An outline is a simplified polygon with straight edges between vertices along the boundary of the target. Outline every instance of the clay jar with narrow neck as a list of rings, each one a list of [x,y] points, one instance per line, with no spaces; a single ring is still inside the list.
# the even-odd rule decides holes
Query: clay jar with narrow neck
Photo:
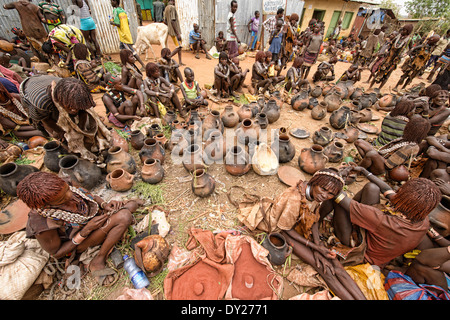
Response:
[[[146,159],[151,158],[160,160],[161,164],[164,164],[165,156],[165,152],[164,148],[156,139],[152,138],[149,138],[144,141],[144,145],[139,153],[139,157],[140,157],[142,163],[144,163]]]
[[[134,175],[133,175],[122,169],[116,169],[110,173],[106,176],[106,179],[108,183],[112,190],[119,192],[123,192],[127,191],[131,189],[133,185]]]
[[[267,117],[268,116],[264,113],[261,112],[256,115],[256,121],[259,126],[261,129],[265,129],[267,128],[269,123]]]
[[[116,169],[121,168],[125,170],[130,173],[136,173],[136,163],[133,157],[129,153],[124,151],[121,147],[116,146],[112,147],[108,150],[108,154],[106,160],[106,172],[109,173]]]
[[[213,177],[208,174],[207,174],[205,169],[197,169],[193,171],[193,177],[191,185],[192,190],[194,194],[200,197],[206,197],[210,195],[214,192],[215,188],[215,182],[213,178]]]
[[[332,127],[339,130],[340,129],[344,128],[346,125],[350,123],[351,119],[351,113],[350,108],[346,106],[342,106],[337,110],[333,111],[329,118],[329,122]]]
[[[243,105],[238,109],[237,113],[239,117],[239,121],[243,121],[245,119],[249,119],[253,117],[253,113],[252,110],[249,105]]]
[[[130,143],[133,149],[137,150],[141,150],[144,144],[145,139],[146,139],[145,135],[140,131],[142,130],[132,130],[130,134]]]
[[[236,131],[236,136],[239,143],[246,145],[250,142],[253,141],[258,140],[260,132],[260,128],[258,124],[254,121],[251,119],[244,119],[240,124]]]
[[[291,100],[291,105],[293,110],[297,111],[301,111],[305,109],[309,106],[309,94],[307,90],[306,89],[302,89],[299,94],[295,95]]]
[[[203,159],[203,151],[200,146],[201,145],[195,144],[191,144],[193,145],[190,145],[184,150],[183,155],[182,163],[186,170],[191,173],[198,169],[206,169],[206,165]]]
[[[120,136],[118,132],[113,128],[109,128],[109,130],[111,134],[110,143],[111,147],[118,146],[116,147],[120,147],[126,152],[130,151],[129,150],[129,146],[128,142],[124,137]]]
[[[225,139],[222,134],[219,130],[215,130],[210,133],[209,138],[206,142],[204,151],[205,157],[205,162],[208,164],[215,162],[222,162],[226,152],[226,146]]]
[[[321,120],[326,117],[327,113],[327,103],[323,101],[322,101],[314,107],[312,108],[311,113],[311,117],[315,120]]]
[[[277,232],[274,232],[267,235],[262,244],[263,247],[269,251],[268,258],[270,262],[274,265],[282,265],[285,261],[287,257],[291,254],[292,248],[288,245],[286,240],[283,235]]]
[[[327,127],[323,126],[318,130],[314,132],[312,139],[314,144],[319,144],[317,145],[325,146],[329,144],[333,139],[333,133],[331,129]]]
[[[63,178],[69,178],[73,186],[80,187],[90,190],[96,186],[101,182],[102,174],[101,170],[96,164],[91,162],[87,160],[81,159],[74,155],[70,155],[63,157],[60,161],[60,170],[58,175]]]
[[[177,117],[174,111],[170,110],[167,110],[166,114],[164,115],[162,120],[163,124],[164,124],[168,126],[172,126],[173,120],[174,122],[177,118]]]
[[[286,134],[280,134],[275,142],[271,145],[272,149],[278,157],[279,163],[286,163],[291,161],[294,157],[296,152],[294,144],[291,142],[289,136]]]
[[[212,131],[219,130],[222,134],[224,130],[224,125],[220,117],[220,115],[219,111],[215,110],[211,110],[209,114],[204,119],[202,124],[203,138],[204,141],[208,140],[209,136],[209,135]]]
[[[0,167],[0,189],[7,194],[13,196],[17,196],[17,186],[21,180],[25,178],[29,174],[39,171],[36,167],[29,165],[19,165],[13,162],[8,163],[4,164]]]
[[[339,94],[334,92],[325,96],[324,100],[327,104],[327,112],[332,112],[338,109],[340,106],[342,102],[342,100]]]
[[[68,154],[67,150],[63,147],[59,141],[55,140],[56,141],[51,141],[45,144],[43,148],[44,148],[45,152],[44,159],[44,165],[50,170],[54,172],[59,172],[59,162],[62,156],[66,155]]]
[[[298,162],[300,169],[309,174],[313,174],[319,170],[324,169],[329,159],[324,155],[324,148],[319,145],[315,144],[308,148],[301,149],[301,153],[298,159]]]
[[[262,112],[266,114],[269,124],[271,124],[275,122],[280,118],[281,112],[279,104],[278,104],[276,99],[272,98],[271,98],[266,104]]]
[[[141,177],[144,182],[152,184],[156,184],[162,181],[164,177],[164,169],[159,160],[157,159],[153,159],[149,158],[144,161],[141,172]]]
[[[242,147],[238,146],[234,146],[229,149],[226,155],[225,160],[225,167],[226,171],[232,175],[236,176],[240,176],[245,174],[251,169],[251,165],[248,154]]]
[[[340,162],[343,158],[344,154],[344,146],[341,142],[337,141],[334,141],[334,142],[330,144],[324,149],[324,153],[328,158],[329,162],[336,163]]]
[[[221,114],[221,119],[224,126],[228,128],[233,128],[238,124],[240,120],[239,116],[232,105],[229,105],[225,106],[224,110]]]

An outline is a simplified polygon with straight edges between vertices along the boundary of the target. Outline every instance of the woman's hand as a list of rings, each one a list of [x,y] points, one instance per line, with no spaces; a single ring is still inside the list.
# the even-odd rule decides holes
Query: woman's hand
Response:
[[[324,274],[328,273],[327,272],[327,268],[332,275],[335,275],[335,270],[331,262],[319,252],[317,251],[313,251],[314,258],[315,260],[316,266],[318,269],[322,269]]]
[[[105,214],[102,215],[93,217],[83,228],[80,232],[82,237],[88,237],[90,233],[102,227],[108,218],[109,216]]]
[[[124,206],[125,202],[113,200],[111,200],[104,206],[104,210],[107,212],[113,212],[117,211]]]

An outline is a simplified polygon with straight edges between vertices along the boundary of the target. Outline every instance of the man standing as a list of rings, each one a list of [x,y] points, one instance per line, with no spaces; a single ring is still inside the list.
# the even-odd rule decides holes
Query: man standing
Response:
[[[66,22],[66,18],[64,12],[64,10],[58,4],[53,2],[50,0],[44,0],[46,1],[41,1],[38,5],[40,8],[44,17],[43,21],[42,22],[47,25],[48,29],[49,32],[58,25],[67,23]]]
[[[238,6],[237,2],[238,1],[235,0],[231,1],[231,9],[228,15],[227,19],[227,23],[226,38],[227,42],[228,56],[230,60],[238,56],[239,55],[238,50],[238,44],[240,44],[240,41],[237,35],[236,21],[235,14],[237,10]]]
[[[271,34],[275,31],[278,19],[279,20],[283,20],[284,22],[284,10],[283,8],[279,8],[277,11],[276,15],[270,18],[269,18],[265,21],[263,23],[264,30],[266,31],[268,36],[267,35],[266,48],[268,45],[268,43],[270,39]]]
[[[153,15],[154,22],[163,22],[163,18],[165,6],[163,2],[159,0],[153,2],[153,11],[154,17]]]
[[[175,0],[170,0],[167,6],[164,11],[164,22],[168,27],[168,32],[177,48],[180,48],[178,52],[179,64],[181,66],[185,66],[182,62],[182,54],[181,49],[182,45],[181,30],[177,11],[175,7]]]
[[[33,53],[42,61],[46,62],[46,58],[42,55],[41,50],[42,45],[46,40],[47,36],[47,32],[42,24],[44,17],[40,9],[37,5],[33,4],[28,0],[21,0],[14,2],[3,5],[4,9],[9,10],[13,9],[17,10],[22,25],[22,29],[24,32],[28,40],[32,46]]]

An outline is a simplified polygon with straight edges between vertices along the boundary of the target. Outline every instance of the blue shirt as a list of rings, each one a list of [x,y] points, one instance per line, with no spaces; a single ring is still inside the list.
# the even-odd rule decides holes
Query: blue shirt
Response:
[[[193,38],[194,37],[201,37],[200,33],[198,33],[193,30],[191,32],[190,30],[189,37],[189,43],[192,44],[197,42],[198,41]]]

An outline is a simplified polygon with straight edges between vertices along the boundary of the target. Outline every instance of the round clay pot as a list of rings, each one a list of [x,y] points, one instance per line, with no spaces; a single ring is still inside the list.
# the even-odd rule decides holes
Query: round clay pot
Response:
[[[107,175],[106,178],[107,181],[112,190],[119,192],[124,192],[129,190],[132,189],[134,176],[126,171],[122,169],[116,169]]]
[[[152,138],[149,138],[144,141],[144,145],[140,151],[139,154],[142,163],[146,161],[145,160],[149,158],[161,160],[160,161],[162,165],[164,162],[165,156],[165,152],[164,148],[156,139]]]
[[[239,117],[239,121],[243,121],[244,119],[248,119],[252,118],[253,114],[253,113],[249,105],[243,105],[238,109],[237,113]]]
[[[282,134],[284,135],[279,135],[278,140],[273,143],[272,143],[271,147],[277,156],[279,161],[279,163],[286,163],[291,161],[294,157],[296,152],[294,144],[291,142],[289,136],[286,134]]]
[[[161,182],[164,177],[164,170],[159,160],[157,159],[153,159],[149,158],[144,161],[141,172],[142,181],[152,184],[156,184],[160,182]]]
[[[90,190],[96,186],[100,183],[102,177],[102,173],[100,168],[96,164],[91,162],[87,160],[81,159],[74,155],[67,155],[61,159],[59,164],[60,170],[58,175],[62,178],[69,178],[73,186],[80,187]]]
[[[352,126],[347,126],[344,131],[344,132],[347,137],[346,142],[351,143],[355,142],[358,138],[360,133],[358,129]]]
[[[8,163],[4,164],[0,167],[0,189],[7,194],[13,196],[17,196],[17,191],[16,193],[17,186],[23,178],[24,179],[27,175],[36,172],[40,170],[35,167],[30,165],[19,165],[13,162]]]
[[[368,122],[372,120],[373,115],[371,109],[364,109],[358,112],[360,112],[362,116],[359,122]]]
[[[280,117],[281,113],[280,107],[275,99],[271,98],[267,103],[264,108],[261,112],[265,113],[267,117],[269,124],[276,122]]]
[[[35,136],[30,138],[29,137],[28,144],[29,148],[32,149],[33,149],[39,146],[44,146],[48,141],[47,139],[41,136]]]
[[[156,135],[160,133],[163,133],[163,129],[162,128],[159,124],[155,123],[153,124],[151,124],[150,127],[148,127],[147,137],[149,137],[151,138]]]
[[[45,153],[44,160],[44,165],[50,170],[54,172],[59,172],[59,164],[60,158],[68,153],[66,149],[62,146],[60,142],[56,140],[48,142],[44,146]]]
[[[225,106],[224,110],[221,115],[221,119],[224,126],[228,128],[233,128],[239,123],[240,119],[238,114],[234,111],[234,107],[232,105],[229,105]]]
[[[308,108],[309,104],[309,94],[307,90],[303,89],[302,89],[300,93],[294,96],[291,100],[291,105],[294,110],[298,111],[302,111],[307,108]]]
[[[208,165],[214,162],[222,162],[223,159],[226,152],[225,144],[225,140],[222,134],[219,130],[215,130],[209,135],[209,139],[206,141],[205,146],[204,153],[205,157],[205,161]]]
[[[204,141],[208,140],[210,132],[212,131],[219,130],[222,134],[224,131],[224,125],[221,119],[219,111],[215,110],[211,110],[209,114],[204,119],[202,124],[203,138]]]
[[[317,85],[311,90],[310,94],[311,96],[312,97],[317,98],[321,96],[322,95],[322,91],[323,91],[321,86]]]
[[[362,108],[370,108],[373,104],[372,100],[369,94],[365,93],[364,94],[363,93],[359,99],[361,107]]]
[[[391,170],[389,170],[386,172],[388,177],[392,180],[398,182],[408,181],[410,175],[409,171],[406,166],[402,165],[396,167]]]
[[[172,155],[176,155],[181,156],[183,153],[183,151],[189,144],[185,137],[183,133],[178,131],[174,131],[172,134],[170,139],[167,144],[167,149],[172,152],[171,153]]]
[[[314,132],[312,139],[314,144],[319,144],[317,145],[325,146],[329,144],[333,139],[333,133],[331,129],[327,127],[323,126],[318,130]]]
[[[166,148],[167,146],[168,140],[164,133],[160,133],[156,135],[153,138],[163,146],[163,148]]]
[[[354,100],[359,98],[361,97],[363,93],[363,89],[358,87],[357,86],[352,94],[351,93],[350,99]]]
[[[323,101],[325,101],[327,104],[327,112],[332,112],[338,109],[340,106],[342,102],[342,100],[339,94],[333,93],[326,95]]]
[[[301,149],[301,153],[298,159],[298,162],[300,169],[309,174],[313,174],[319,170],[324,169],[328,160],[327,156],[324,153],[324,148],[319,145],[315,144],[308,148]]]
[[[349,123],[352,123],[350,124],[355,125],[359,123],[363,117],[364,116],[362,112],[360,111],[354,110],[350,110],[350,116]]]
[[[182,161],[183,165],[187,171],[191,173],[198,169],[206,169],[206,165],[204,162],[203,157],[203,153],[201,148],[200,145],[196,144],[192,144],[187,147],[183,152],[183,157]]]
[[[330,116],[329,121],[332,127],[339,130],[340,129],[344,128],[351,120],[351,114],[350,109],[346,106],[342,106],[337,110],[333,111]]]
[[[124,151],[120,146],[116,146],[112,147],[108,150],[108,154],[105,161],[106,165],[106,172],[109,173],[116,169],[121,168],[125,170],[130,173],[136,173],[136,163],[133,157],[129,153]]]
[[[268,146],[264,143],[260,143],[257,140],[258,144],[254,143],[251,148],[249,144],[249,155],[251,160],[253,171],[259,175],[273,175],[277,173],[279,165],[279,161],[277,156],[275,152]]]
[[[215,182],[213,178],[208,174],[207,174],[205,169],[198,169],[193,172],[193,177],[191,185],[192,190],[194,194],[200,197],[206,197],[210,195],[214,192],[215,188]]]
[[[166,126],[171,126],[174,120],[175,121],[177,118],[176,114],[175,112],[171,110],[167,110],[166,114],[163,116],[162,120],[163,124],[168,125]]]
[[[120,136],[118,132],[113,128],[109,128],[110,134],[111,132],[110,145],[112,147],[117,146],[122,148],[125,152],[128,152],[129,150],[129,146],[128,142],[124,137]]]
[[[251,169],[251,165],[248,154],[246,152],[242,147],[238,146],[234,146],[229,149],[226,155],[225,160],[225,167],[226,171],[232,175],[236,176],[240,176],[245,174]]]
[[[236,133],[237,141],[242,144],[246,145],[250,142],[256,140],[258,140],[260,131],[260,127],[258,126],[256,122],[251,119],[244,119],[240,124],[236,131]]]
[[[392,106],[394,99],[393,95],[389,94],[385,94],[387,95],[382,96],[378,101],[379,106],[382,108],[386,108]]]
[[[267,117],[268,116],[264,113],[261,112],[256,115],[256,120],[258,124],[261,129],[265,129],[267,128],[269,123]]]
[[[145,135],[140,131],[142,130],[132,130],[130,134],[130,142],[133,149],[137,150],[141,150],[144,144],[145,139],[146,139]]]
[[[344,146],[341,142],[337,141],[334,141],[334,142],[330,144],[324,149],[324,153],[328,158],[329,162],[336,163],[340,162],[343,158],[344,154]]]
[[[314,107],[313,108],[311,111],[311,117],[316,120],[321,120],[325,118],[327,114],[327,104],[325,101],[321,101],[319,104]]]
[[[285,261],[288,256],[292,253],[292,247],[288,246],[287,242],[283,235],[277,232],[269,233],[264,240],[261,245],[269,251],[268,256],[269,261],[274,265],[282,265]]]

